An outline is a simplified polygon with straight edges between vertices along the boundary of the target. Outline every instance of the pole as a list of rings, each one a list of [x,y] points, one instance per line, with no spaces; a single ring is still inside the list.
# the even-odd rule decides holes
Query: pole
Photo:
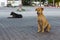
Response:
[[[40,8],[41,6],[41,0],[40,1]]]
[[[55,0],[53,0],[53,7],[55,4]]]

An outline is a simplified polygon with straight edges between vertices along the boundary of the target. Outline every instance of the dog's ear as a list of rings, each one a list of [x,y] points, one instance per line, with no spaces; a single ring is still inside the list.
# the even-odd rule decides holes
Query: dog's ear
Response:
[[[41,9],[44,10],[44,8]]]

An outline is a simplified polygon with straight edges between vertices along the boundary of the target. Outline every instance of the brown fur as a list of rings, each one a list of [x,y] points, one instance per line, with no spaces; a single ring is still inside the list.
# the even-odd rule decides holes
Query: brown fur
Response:
[[[37,13],[38,17],[37,15],[38,23],[38,32],[42,32],[46,31],[49,32],[51,27],[50,26],[50,25],[47,20],[45,16],[43,14],[43,10],[45,9],[41,8],[36,8]]]

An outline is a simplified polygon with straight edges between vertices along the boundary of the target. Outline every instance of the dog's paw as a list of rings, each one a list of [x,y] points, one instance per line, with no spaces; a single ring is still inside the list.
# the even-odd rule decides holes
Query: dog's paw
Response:
[[[39,33],[40,31],[41,30],[36,31]]]
[[[43,32],[45,31],[40,31]]]

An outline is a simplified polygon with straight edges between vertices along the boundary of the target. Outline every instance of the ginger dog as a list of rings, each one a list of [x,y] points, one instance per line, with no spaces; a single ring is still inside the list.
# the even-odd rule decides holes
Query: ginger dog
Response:
[[[38,17],[37,15],[38,21],[38,32],[42,32],[46,31],[49,32],[51,27],[50,26],[50,25],[47,20],[43,14],[43,10],[45,9],[42,8],[36,8],[37,13]]]

